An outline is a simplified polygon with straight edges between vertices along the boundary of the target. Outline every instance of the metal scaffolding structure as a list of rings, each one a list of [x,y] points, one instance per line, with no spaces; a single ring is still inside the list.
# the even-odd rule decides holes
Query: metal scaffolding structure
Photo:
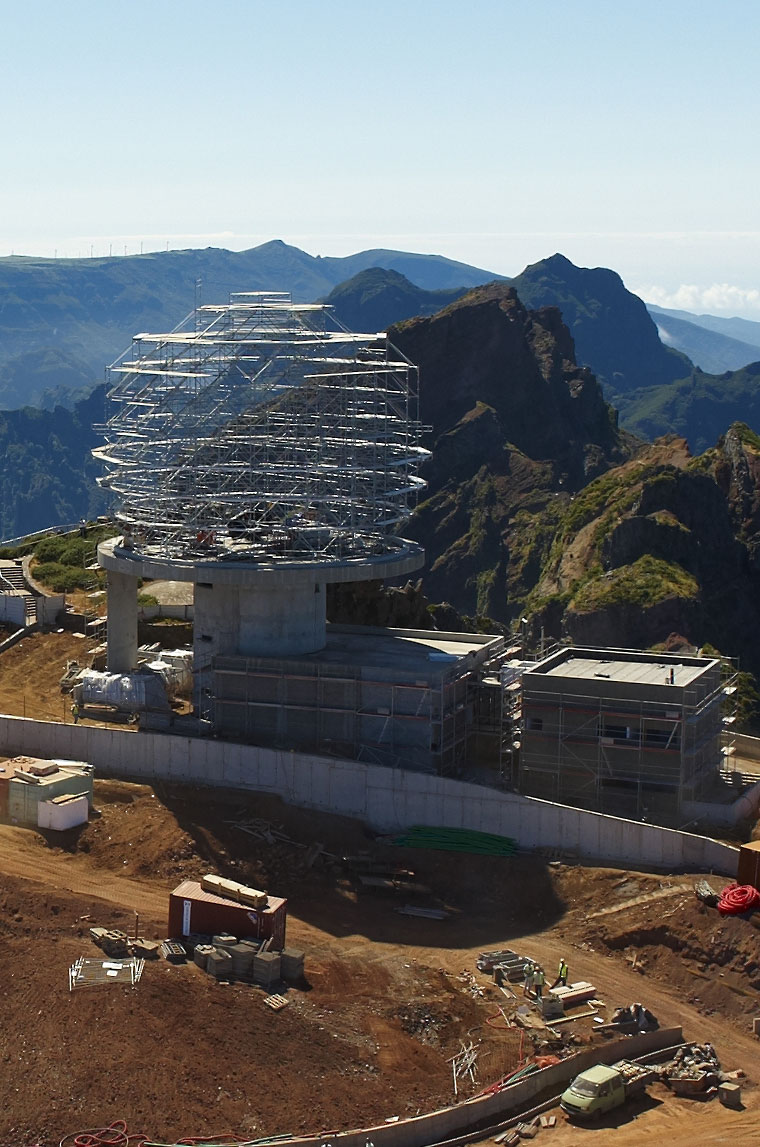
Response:
[[[319,304],[294,304],[286,293],[253,292],[232,295],[228,304],[199,306],[171,334],[136,334],[132,346],[108,369],[109,399],[114,412],[102,429],[106,443],[93,452],[108,470],[100,482],[115,495],[115,514],[124,531],[124,547],[144,556],[181,560],[320,562],[391,554],[403,548],[395,529],[409,517],[423,483],[416,470],[428,453],[421,447],[416,368],[380,334],[352,334],[335,319],[329,307]]]
[[[421,669],[406,677],[379,676],[382,670],[365,665],[219,657],[213,665],[213,721],[244,740],[255,736],[259,743],[281,748],[296,745],[302,750],[328,752],[374,764],[425,771],[442,775],[455,775],[466,766],[471,739],[475,734],[474,709],[479,678],[465,657],[427,678],[420,678]]]
[[[732,719],[724,715],[726,700],[734,693],[733,668],[705,658],[706,671],[686,687],[645,685],[631,679],[615,692],[606,690],[598,672],[593,678],[561,678],[562,685],[547,689],[530,672],[524,677],[520,735],[519,789],[526,794],[615,814],[659,819],[670,814],[677,819],[685,802],[702,799],[718,779],[722,758],[731,739]],[[627,651],[610,651],[624,659]],[[642,658],[640,653],[632,650],[629,656]]]

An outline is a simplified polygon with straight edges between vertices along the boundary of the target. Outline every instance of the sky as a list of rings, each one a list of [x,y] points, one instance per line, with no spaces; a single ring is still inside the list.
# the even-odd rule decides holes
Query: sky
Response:
[[[277,237],[317,255],[342,255],[377,246],[441,254],[509,276],[558,250],[579,265],[613,267],[632,290],[663,306],[760,319],[760,221],[757,216],[760,6],[756,0],[529,0],[320,0],[222,0],[38,1],[31,6],[0,0],[3,22],[0,212],[0,253],[79,257],[209,245],[241,250]]]

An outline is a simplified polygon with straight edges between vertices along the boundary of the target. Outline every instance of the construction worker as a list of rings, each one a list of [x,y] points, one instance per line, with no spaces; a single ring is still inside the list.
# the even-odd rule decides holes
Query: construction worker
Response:
[[[545,980],[545,974],[542,967],[540,965],[536,967],[533,976],[533,984],[536,1000],[541,1002]]]
[[[80,711],[77,703],[73,702],[71,706],[71,712],[73,720],[75,724],[77,723],[80,715]]]
[[[533,962],[527,959],[523,967],[524,985],[523,992],[524,996],[529,996],[533,985],[534,967]]]
[[[559,962],[557,978],[551,986],[550,990],[552,990],[559,985],[567,986],[568,974],[568,965],[565,959],[561,958]]]

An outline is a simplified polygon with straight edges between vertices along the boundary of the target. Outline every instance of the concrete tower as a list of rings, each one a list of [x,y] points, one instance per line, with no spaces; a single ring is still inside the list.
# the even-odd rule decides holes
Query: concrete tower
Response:
[[[354,334],[341,327],[323,304],[293,304],[285,293],[234,294],[228,304],[200,306],[171,334],[136,334],[132,346],[109,370],[111,415],[104,428],[105,444],[93,452],[108,471],[100,483],[111,490],[123,536],[100,545],[97,559],[108,572],[108,667],[111,672],[129,673],[137,664],[137,591],[139,578],[184,580],[194,584],[194,649],[197,698],[214,656],[287,656],[317,652],[325,645],[325,591],[328,583],[396,577],[422,566],[423,549],[399,535],[424,483],[416,472],[427,452],[420,447],[416,370],[381,334]]]

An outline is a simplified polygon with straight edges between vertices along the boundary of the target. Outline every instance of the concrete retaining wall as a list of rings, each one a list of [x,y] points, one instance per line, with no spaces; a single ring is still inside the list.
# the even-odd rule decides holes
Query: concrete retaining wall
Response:
[[[356,762],[219,741],[145,732],[139,733],[88,726],[35,721],[11,716],[0,716],[0,752],[90,761],[101,775],[237,788],[277,793],[288,803],[360,818],[378,829],[390,831],[413,824],[469,828],[514,837],[522,848],[553,847],[587,858],[640,867],[736,874],[738,850],[709,838],[550,803],[455,780]]]
[[[0,597],[0,622],[23,629],[26,623],[26,597],[10,593],[1,592]]]
[[[716,825],[734,826],[745,820],[757,817],[760,806],[760,781],[747,789],[733,803],[697,802],[699,801],[683,802],[682,807],[683,819],[692,818],[696,821],[701,821]]]
[[[737,734],[735,740],[736,751],[738,757],[753,761],[760,762],[760,738],[751,736],[744,734]]]
[[[534,1097],[551,1088],[557,1095],[577,1074],[598,1063],[610,1064],[625,1058],[638,1058],[678,1044],[683,1040],[682,1028],[671,1028],[618,1040],[572,1056],[558,1064],[539,1071],[495,1095],[476,1098],[422,1116],[367,1128],[315,1136],[278,1140],[278,1147],[364,1147],[424,1147],[509,1118],[510,1113],[526,1107]]]

